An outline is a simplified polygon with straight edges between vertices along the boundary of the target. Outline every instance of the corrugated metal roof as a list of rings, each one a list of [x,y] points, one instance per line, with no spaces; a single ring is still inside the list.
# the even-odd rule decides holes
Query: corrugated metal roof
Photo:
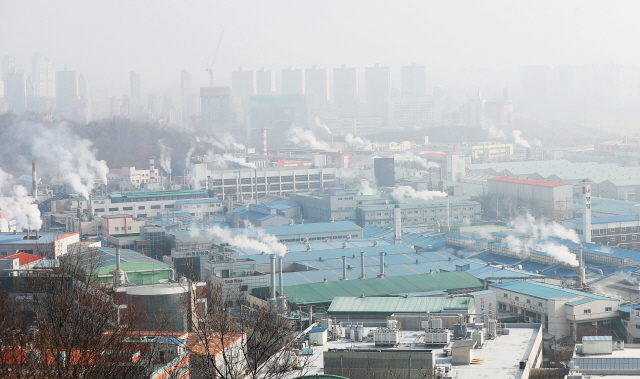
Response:
[[[334,222],[317,223],[305,224],[300,224],[276,226],[264,226],[260,228],[268,234],[277,235],[313,233],[326,232],[337,232],[355,230],[361,230],[361,228],[351,221],[338,221]],[[230,230],[236,232],[235,228]]]
[[[576,306],[587,303],[597,300],[592,298],[587,297],[585,298],[570,302],[571,303],[566,303],[567,306]]]
[[[327,331],[328,327],[316,327],[318,328],[314,328],[309,331],[310,335],[312,333],[321,333]]]
[[[335,297],[326,313],[333,314],[379,313],[385,314],[404,313],[439,313],[445,310],[457,310],[470,311],[474,305],[474,299],[470,297],[369,297]]]
[[[383,278],[374,278],[340,281],[332,281],[325,283],[302,284],[284,287],[284,294],[288,296],[290,302],[297,304],[309,303],[330,302],[334,297],[347,296],[355,297],[363,294],[367,296],[381,296],[410,293],[425,291],[470,289],[482,287],[482,282],[473,276],[463,271],[457,272],[445,272],[433,274],[426,274],[395,276]],[[268,294],[268,287],[254,289],[254,295]]]
[[[634,216],[630,215],[615,215],[617,216],[594,217],[591,218],[592,225],[595,224],[612,223],[621,222],[636,221],[640,221],[639,219]],[[583,218],[575,218],[574,220],[577,222],[582,223]]]
[[[582,341],[610,341],[612,340],[612,336],[583,336],[582,339]]]
[[[539,186],[544,187],[557,187],[567,185],[567,184],[558,183],[542,181],[523,179],[504,177],[495,177],[487,180],[494,181],[507,182],[517,184],[522,184]]]
[[[618,301],[620,300],[612,299],[607,297],[590,294],[575,290],[544,283],[533,281],[528,281],[513,280],[509,281],[505,281],[502,283],[491,283],[489,286],[530,296],[542,299],[571,299],[584,296],[594,299],[605,300]]]

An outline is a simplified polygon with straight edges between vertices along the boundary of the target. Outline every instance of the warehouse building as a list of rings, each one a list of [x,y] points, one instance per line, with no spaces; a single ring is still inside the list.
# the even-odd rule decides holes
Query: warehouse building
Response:
[[[508,207],[518,207],[518,203],[530,211],[534,216],[548,219],[559,220],[563,220],[573,217],[573,190],[571,186],[565,184],[533,180],[504,177],[496,177],[488,180],[488,191],[489,195],[497,199]]]
[[[630,250],[636,251],[640,251],[640,219],[630,215],[622,215],[618,216],[598,217],[591,217],[591,242],[598,244]],[[582,217],[566,220],[562,223],[565,228],[575,230],[578,235],[582,236],[584,233],[584,226]]]
[[[328,316],[339,318],[364,319],[385,319],[392,315],[420,313],[424,314],[429,313],[435,314],[440,313],[459,313],[466,314],[475,312],[474,298],[465,296],[453,297],[446,297],[442,296],[430,297],[338,297],[334,298],[327,312]]]
[[[477,221],[481,221],[481,203],[474,201],[465,201],[440,202],[418,203],[406,203],[400,204],[402,225],[404,226],[417,225],[454,224]],[[363,206],[356,209],[356,223],[362,227],[371,226],[393,226],[393,209],[397,204],[387,204],[383,205],[379,205]]]
[[[530,281],[508,280],[501,283],[490,283],[488,289],[496,292],[498,305],[499,317],[508,317],[519,316],[526,322],[541,323],[544,331],[558,338],[571,336],[578,332],[580,323],[609,322],[618,317],[619,300],[540,282]]]
[[[21,252],[41,256],[47,258],[57,258],[68,253],[68,246],[79,241],[79,233],[37,233],[0,233],[0,257],[16,254]]]

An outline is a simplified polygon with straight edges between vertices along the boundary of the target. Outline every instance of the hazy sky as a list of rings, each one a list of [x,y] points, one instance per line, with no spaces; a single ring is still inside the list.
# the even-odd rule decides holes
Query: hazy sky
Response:
[[[440,85],[438,76],[453,78],[459,70],[464,78],[479,72],[506,69],[516,74],[518,66],[524,64],[595,63],[640,64],[638,41],[640,34],[640,1],[475,1],[335,1],[331,0],[315,1],[95,1],[36,1],[0,0],[0,55],[15,56],[18,67],[31,72],[31,58],[36,51],[52,58],[57,70],[66,65],[85,74],[93,86],[108,86],[118,91],[128,90],[128,72],[134,70],[142,73],[143,91],[178,83],[181,69],[192,71],[194,86],[206,85],[209,80],[204,65],[212,59],[217,42],[223,30],[224,34],[215,67],[217,84],[230,84],[230,73],[240,65],[248,69],[264,68],[279,70],[288,66],[304,69],[313,65],[330,68],[343,64],[360,68],[377,63],[390,66],[397,73],[399,66],[415,62],[426,65],[430,71],[429,86]]]

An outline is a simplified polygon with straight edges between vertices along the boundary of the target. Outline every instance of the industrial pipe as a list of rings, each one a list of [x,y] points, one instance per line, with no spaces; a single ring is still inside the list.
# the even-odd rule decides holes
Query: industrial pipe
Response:
[[[361,274],[360,278],[362,279],[366,278],[365,269],[365,254],[364,252],[360,252],[361,258]]]
[[[347,273],[346,260],[346,256],[342,256],[342,280],[347,280]]]
[[[279,262],[279,294],[282,298],[284,296],[283,287],[283,257],[280,257]]]
[[[381,251],[380,254],[380,272],[379,277],[384,277],[386,276],[385,271],[385,261],[384,259],[385,253]]]
[[[270,257],[271,278],[271,294],[270,298],[275,300],[276,296],[276,281],[275,276],[276,259],[275,254],[271,254]]]

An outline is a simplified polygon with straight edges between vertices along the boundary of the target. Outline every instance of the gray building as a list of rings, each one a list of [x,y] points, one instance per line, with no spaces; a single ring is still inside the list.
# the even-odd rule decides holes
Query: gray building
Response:
[[[573,217],[573,186],[565,184],[525,179],[520,179],[504,177],[496,177],[488,180],[488,189],[489,195],[496,198],[506,206],[513,209],[524,208],[530,212],[533,216],[556,220],[564,220]]]
[[[401,210],[401,221],[403,226],[416,225],[433,225],[439,223],[444,226],[446,223],[453,224],[468,222],[481,221],[481,206],[480,202],[463,200],[464,201],[451,201],[447,208],[447,202],[413,203],[400,204]],[[397,204],[385,204],[359,207],[356,211],[356,222],[360,227],[371,226],[386,226],[391,227],[393,224],[393,209]]]
[[[328,195],[318,195],[310,193],[296,194],[290,194],[290,199],[300,205],[301,213],[303,219],[327,222],[334,220],[335,221],[343,220],[356,221],[356,196],[353,194],[348,194],[344,189],[338,188],[330,188]]]
[[[591,242],[597,244],[620,248],[629,250],[640,251],[640,219],[630,215],[622,215],[618,216],[614,216],[591,218]],[[563,221],[563,226],[569,229],[574,229],[579,236],[584,236],[584,226],[582,217]]]

